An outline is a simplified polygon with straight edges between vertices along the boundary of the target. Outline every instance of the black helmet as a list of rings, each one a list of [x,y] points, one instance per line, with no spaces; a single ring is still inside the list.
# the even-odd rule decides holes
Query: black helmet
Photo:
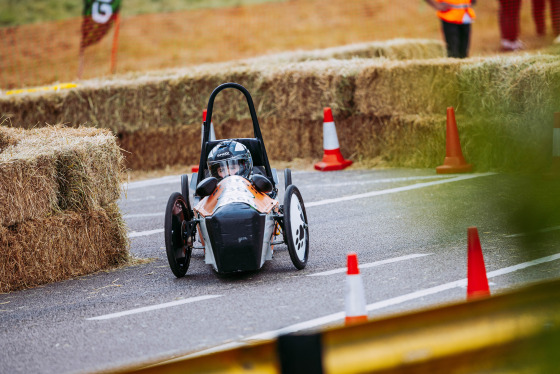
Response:
[[[207,164],[211,175],[219,180],[231,175],[239,175],[248,178],[251,174],[253,168],[253,164],[251,155],[247,148],[242,144],[238,142],[229,140],[220,143],[211,150],[207,159]]]

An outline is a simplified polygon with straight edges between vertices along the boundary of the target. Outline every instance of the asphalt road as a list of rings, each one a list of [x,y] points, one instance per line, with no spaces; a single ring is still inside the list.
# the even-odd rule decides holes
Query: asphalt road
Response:
[[[231,276],[219,276],[204,262],[202,250],[195,250],[187,276],[180,279],[174,277],[167,263],[162,232],[165,206],[170,193],[180,190],[179,176],[174,176],[129,184],[120,203],[130,230],[132,254],[143,261],[136,265],[0,296],[0,373],[63,373],[92,372],[161,359],[166,359],[208,349],[233,345],[243,341],[270,338],[284,332],[340,324],[343,318],[346,256],[351,251],[358,253],[370,319],[465,300],[466,290],[463,280],[466,276],[467,227],[478,227],[492,294],[498,293],[533,282],[558,277],[560,273],[560,222],[557,184],[529,180],[525,177],[496,174],[437,176],[433,170],[386,169],[381,170],[350,170],[338,172],[292,172],[293,183],[299,187],[305,202],[310,226],[310,258],[305,270],[296,270],[284,245],[276,246],[273,259],[259,271]]]

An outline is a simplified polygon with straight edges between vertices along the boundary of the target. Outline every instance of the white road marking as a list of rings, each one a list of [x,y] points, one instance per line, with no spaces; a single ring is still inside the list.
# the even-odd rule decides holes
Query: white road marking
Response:
[[[470,179],[492,175],[496,173],[480,173],[482,174],[463,175],[448,179],[434,181],[416,184],[400,187],[369,192],[355,195],[345,196],[338,198],[322,200],[309,203],[305,203],[306,208],[311,207],[336,203],[346,201],[359,199],[376,196],[401,192],[421,188],[442,184]]]
[[[428,253],[426,254],[413,254],[394,258],[373,262],[371,263],[359,264],[359,269],[361,270],[367,268],[373,267],[405,260],[426,256],[434,254],[432,253]],[[347,271],[347,268],[340,268],[332,270],[311,274],[306,276],[325,276],[339,273],[343,273]]]
[[[500,269],[493,271],[487,273],[487,278],[491,278],[502,275],[510,273],[527,268],[533,266],[545,263],[554,261],[560,259],[560,253],[548,256],[537,259],[512,266]]]
[[[193,297],[191,298],[160,304],[144,307],[133,309],[126,311],[109,314],[90,318],[86,318],[86,320],[104,320],[121,317],[123,316],[141,313],[181,305],[214,298],[220,297],[223,295],[207,295],[205,296]]]
[[[538,233],[550,232],[551,231],[560,230],[560,226],[554,226],[556,227],[552,227],[544,229],[539,230],[535,232],[527,233],[521,233],[517,234],[507,235],[504,237],[520,237]]]
[[[139,198],[126,198],[122,199],[127,201],[125,202],[134,202],[151,200],[155,200],[156,198],[156,196],[152,195],[146,195]]]
[[[333,187],[370,184],[389,183],[402,182],[415,180],[434,179],[448,179],[452,178],[456,176],[455,174],[447,174],[443,175],[439,174],[433,175],[420,176],[404,177],[400,177],[380,179],[369,179],[349,181],[345,182],[331,183],[309,184],[304,185],[306,188],[311,187]]]
[[[459,286],[461,288],[466,290],[467,288],[467,284],[465,281],[465,283]],[[491,282],[489,280],[488,285],[491,287],[495,286],[497,284],[493,282]]]
[[[180,184],[181,176],[179,175],[175,175],[173,176],[169,176],[141,181],[138,181],[129,183],[125,183],[123,186],[125,190],[137,189],[140,188],[159,185],[176,183]],[[189,177],[190,179],[190,173],[188,173]]]
[[[156,234],[164,232],[164,229],[153,229],[155,230],[141,231],[139,232],[133,231],[128,234],[128,237],[131,238],[145,236]]]
[[[124,213],[123,218],[135,218],[150,217],[163,216],[164,214],[164,212],[159,212],[157,213],[151,213],[133,214],[125,214]]]

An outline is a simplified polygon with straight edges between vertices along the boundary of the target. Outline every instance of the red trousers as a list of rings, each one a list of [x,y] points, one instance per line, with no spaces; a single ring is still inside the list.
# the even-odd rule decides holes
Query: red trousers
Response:
[[[520,28],[520,18],[521,0],[500,0],[499,17],[500,28],[501,34],[501,38],[507,40],[514,41],[518,39]]]
[[[546,0],[532,0],[532,8],[533,18],[535,23],[536,29],[537,34],[542,35],[546,34],[545,10]],[[554,36],[560,35],[560,0],[548,0],[550,7],[551,17]]]

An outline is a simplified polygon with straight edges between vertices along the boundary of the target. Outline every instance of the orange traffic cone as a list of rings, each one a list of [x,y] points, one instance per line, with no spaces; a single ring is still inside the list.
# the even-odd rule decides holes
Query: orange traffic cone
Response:
[[[545,173],[544,177],[548,179],[555,179],[560,178],[560,112],[555,112],[554,115],[553,141],[552,158],[552,163],[549,172]]]
[[[314,165],[314,169],[321,171],[327,171],[340,170],[344,169],[352,164],[352,160],[345,160],[340,152],[336,129],[332,113],[331,108],[327,107],[324,110],[323,135],[323,143],[324,153],[323,160]]]
[[[357,323],[367,321],[367,316],[365,296],[363,283],[358,266],[357,253],[349,253],[347,257],[347,271],[346,284],[345,307],[346,316],[345,319],[345,324],[348,325]]]
[[[454,110],[453,107],[447,107],[447,114],[446,137],[446,155],[443,165],[436,167],[436,172],[439,174],[444,174],[468,172],[472,170],[472,164],[467,164],[462,153],[457,127]]]
[[[203,116],[201,138],[201,145],[203,140],[204,134],[204,122],[206,121],[207,113],[207,109],[203,109]],[[211,121],[210,129],[209,140],[216,140],[216,138],[213,124]],[[191,172],[198,172],[199,168],[199,165],[195,165],[191,167]]]
[[[487,276],[481,247],[478,232],[476,227],[468,227],[468,258],[467,281],[467,299],[471,299],[481,297],[490,296],[490,293]]]

